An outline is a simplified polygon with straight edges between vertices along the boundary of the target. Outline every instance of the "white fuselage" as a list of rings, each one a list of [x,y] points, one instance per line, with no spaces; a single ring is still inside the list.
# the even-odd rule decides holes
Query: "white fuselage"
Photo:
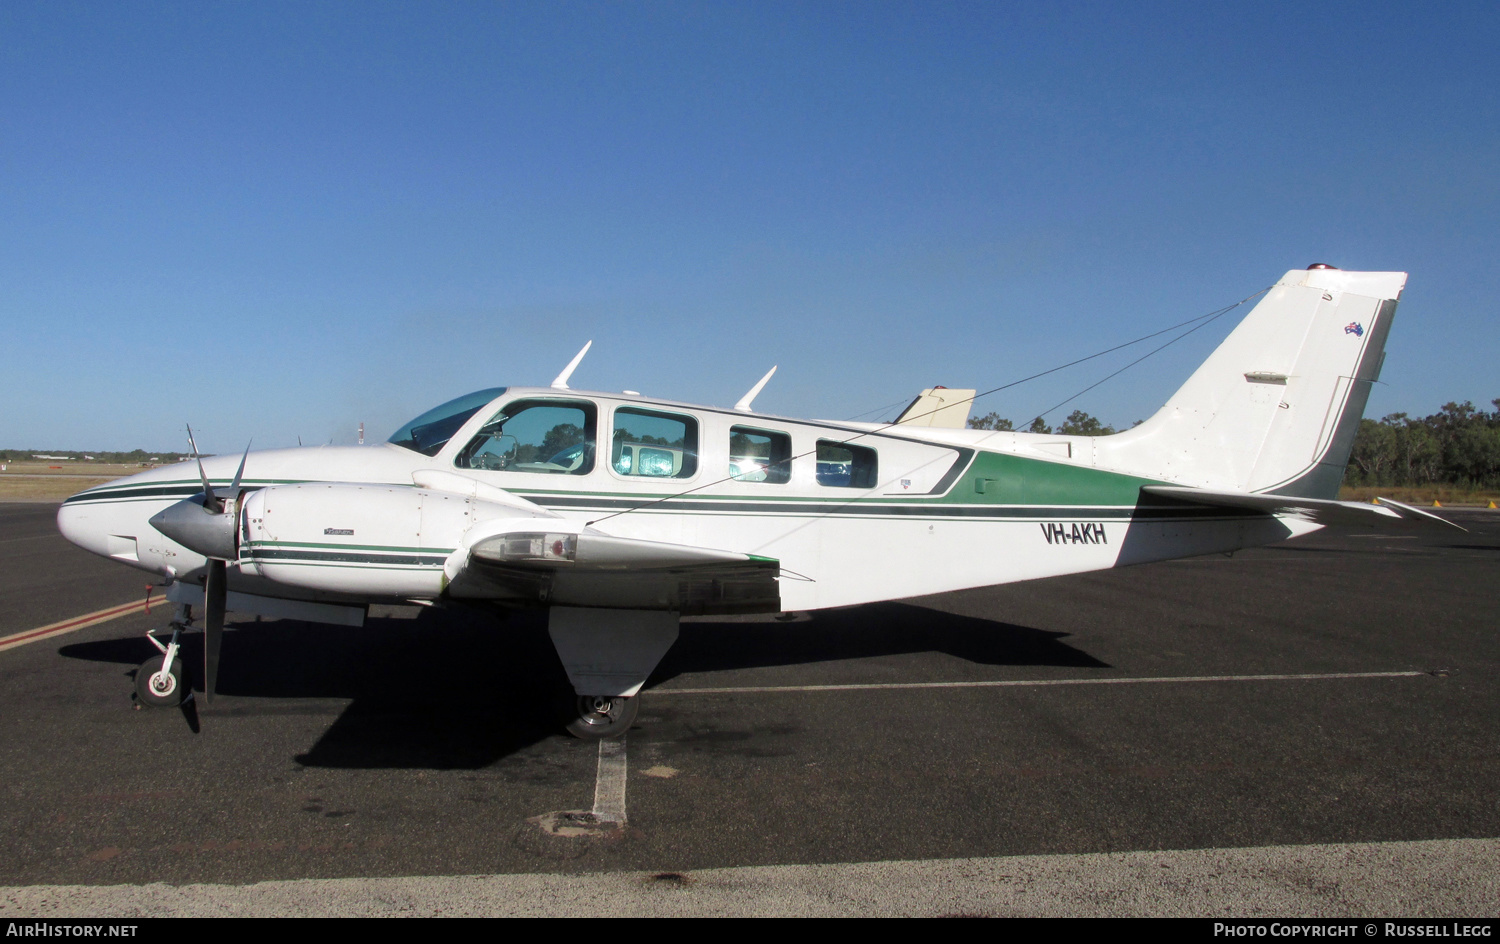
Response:
[[[497,508],[482,497],[417,486],[413,477],[436,470],[496,488],[607,535],[751,554],[780,561],[780,602],[787,611],[839,606],[1052,576],[1270,543],[1317,528],[1305,521],[1176,503],[1141,503],[1138,485],[1155,480],[1097,467],[1087,441],[1067,437],[805,421],[621,395],[542,388],[510,388],[470,416],[432,456],[393,444],[358,447],[314,447],[249,453],[242,485],[264,493],[254,508],[256,528],[267,529],[278,504],[298,508],[300,531],[328,537],[295,541],[297,548],[326,548],[286,566],[246,558],[229,564],[230,589],[263,596],[356,603],[440,599],[447,589],[443,561]],[[205,559],[156,531],[147,521],[165,508],[201,490],[196,466],[189,463],[142,472],[74,496],[59,509],[58,527],[69,540],[93,552],[169,578],[196,579]],[[586,407],[599,454],[586,471],[565,456],[549,462],[467,456],[492,417],[519,401]],[[683,447],[636,442],[620,431],[645,413],[691,424],[694,462]],[[791,446],[785,476],[744,475],[755,461],[734,451],[745,432]],[[203,469],[216,487],[229,483],[240,456],[203,459]],[[837,453],[838,443],[859,447],[857,462],[819,459],[820,442]],[[366,490],[331,489],[321,500],[316,483],[366,484]],[[376,515],[358,495],[377,495],[389,511]],[[644,456],[655,447],[659,466],[646,470]],[[860,482],[859,461],[870,462],[870,479]],[[512,448],[500,436],[495,450]]]

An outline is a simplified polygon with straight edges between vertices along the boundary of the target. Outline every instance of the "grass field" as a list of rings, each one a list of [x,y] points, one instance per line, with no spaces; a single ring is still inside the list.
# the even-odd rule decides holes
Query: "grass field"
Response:
[[[80,491],[109,481],[119,476],[93,477],[76,475],[60,476],[13,477],[6,473],[0,473],[0,500],[27,501],[60,501]]]
[[[59,501],[80,491],[115,479],[142,471],[141,465],[66,461],[52,462],[36,461],[6,461],[6,469],[0,473],[0,500],[43,501]]]

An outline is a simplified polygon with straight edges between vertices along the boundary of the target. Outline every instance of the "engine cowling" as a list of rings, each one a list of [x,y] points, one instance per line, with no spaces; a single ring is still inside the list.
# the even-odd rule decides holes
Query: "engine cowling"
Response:
[[[476,521],[518,516],[518,510],[469,497],[429,489],[369,484],[335,483],[308,483],[264,488],[245,497],[240,519],[239,563],[242,570],[285,585],[392,600],[435,598],[445,589],[444,563]]]

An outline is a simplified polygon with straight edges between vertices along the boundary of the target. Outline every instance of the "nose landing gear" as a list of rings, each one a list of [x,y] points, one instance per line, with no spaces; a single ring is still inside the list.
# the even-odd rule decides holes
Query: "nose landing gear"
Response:
[[[186,691],[182,670],[181,661],[178,657],[182,624],[176,620],[171,624],[172,634],[170,642],[164,645],[155,636],[148,632],[147,637],[162,653],[161,658],[153,657],[142,663],[135,673],[135,692],[138,703],[148,707],[175,707],[183,702]]]

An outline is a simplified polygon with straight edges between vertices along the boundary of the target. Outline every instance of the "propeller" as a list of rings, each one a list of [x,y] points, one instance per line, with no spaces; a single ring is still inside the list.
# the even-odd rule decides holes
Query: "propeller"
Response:
[[[206,476],[190,426],[188,436],[203,488],[201,492],[168,507],[151,518],[149,523],[165,536],[206,558],[204,621],[204,704],[210,703],[215,690],[227,599],[227,561],[237,558],[237,512],[242,478],[249,452],[249,443],[231,483],[227,488],[215,489]]]

